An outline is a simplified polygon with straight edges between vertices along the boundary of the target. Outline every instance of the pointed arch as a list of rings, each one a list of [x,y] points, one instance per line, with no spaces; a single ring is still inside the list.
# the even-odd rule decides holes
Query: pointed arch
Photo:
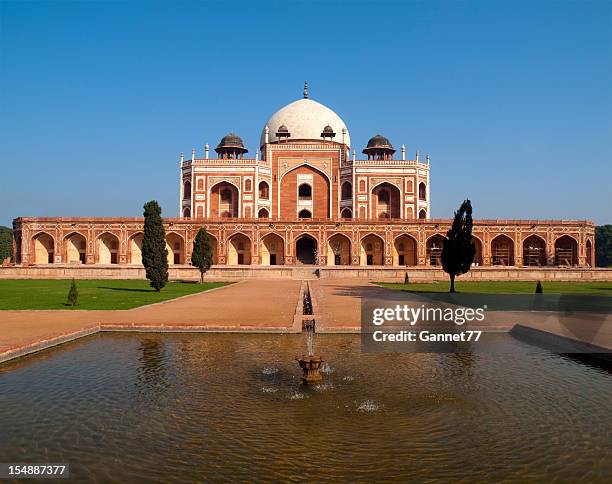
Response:
[[[260,208],[260,210],[258,212],[258,218],[269,218],[269,212],[267,208]]]
[[[474,259],[472,265],[477,266],[483,266],[483,247],[482,240],[473,234],[472,238],[472,242],[475,248]]]
[[[417,240],[412,236],[408,234],[402,234],[395,238],[393,246],[393,266],[417,266]]]
[[[328,243],[327,252],[327,266],[350,265],[351,261],[351,241],[349,237],[344,234],[336,233],[329,237],[327,243]]]
[[[229,265],[251,265],[251,249],[252,243],[251,238],[240,232],[236,232],[228,240],[228,256],[227,260]]]
[[[176,265],[185,263],[185,242],[183,237],[174,231],[173,231],[166,234],[166,241],[167,259],[169,265]]]
[[[261,265],[284,265],[284,250],[285,242],[282,236],[275,233],[270,233],[261,238],[261,248],[260,252],[261,256]]]
[[[341,199],[344,200],[348,200],[352,199],[352,185],[350,181],[344,181],[341,186]]]
[[[400,202],[401,194],[400,189],[395,185],[388,182],[381,182],[373,187],[371,191],[372,207],[372,219],[379,219],[400,218],[401,214]]]
[[[104,232],[97,237],[97,264],[118,264],[119,242],[119,237],[110,232]]]
[[[352,219],[352,211],[350,208],[346,207],[342,209],[341,214],[341,218],[346,219]]]
[[[514,256],[514,241],[504,234],[500,234],[491,240],[491,261],[492,265],[513,266],[515,265]]]
[[[68,234],[64,239],[64,259],[67,264],[86,264],[86,259],[87,243],[86,238],[83,234],[77,231],[75,231]]]
[[[295,239],[295,246],[296,262],[300,264],[308,265],[317,263],[318,253],[318,242],[317,238],[310,234],[306,233],[303,233]]]
[[[427,239],[426,244],[426,264],[434,266],[441,266],[442,264],[441,257],[444,239],[444,236],[440,234],[434,234]]]
[[[55,243],[55,238],[46,232],[39,232],[32,237],[32,242],[34,250],[34,264],[50,264],[54,263]]]
[[[547,262],[546,247],[546,242],[543,238],[536,234],[532,234],[524,238],[522,245],[522,251],[523,265],[528,266],[545,266]]]
[[[377,265],[384,265],[384,240],[376,234],[370,233],[361,238],[360,245],[360,265],[364,266]]]
[[[128,258],[129,264],[138,265],[142,265],[142,248],[144,236],[143,232],[138,232],[130,236],[128,243]]]
[[[578,266],[578,241],[573,237],[567,234],[561,236],[556,239],[554,244],[555,250],[555,264],[559,266]]]
[[[211,218],[237,218],[240,211],[240,189],[234,182],[227,180],[221,180],[210,187],[209,194],[209,208]]]

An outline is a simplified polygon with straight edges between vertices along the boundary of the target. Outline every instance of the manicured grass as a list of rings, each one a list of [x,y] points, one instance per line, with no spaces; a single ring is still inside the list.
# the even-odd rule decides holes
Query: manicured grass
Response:
[[[202,285],[190,282],[169,282],[159,293],[151,288],[148,280],[77,280],[78,298],[78,306],[74,307],[65,306],[71,282],[70,280],[0,280],[0,310],[51,309],[71,309],[104,310],[127,309],[176,298],[185,295],[193,294],[229,284],[225,282],[208,282]]]
[[[536,282],[521,282],[517,281],[491,282],[467,282],[455,281],[456,292],[467,293],[494,294],[531,294],[535,292]],[[612,296],[612,282],[542,282],[543,290],[545,294],[584,294],[604,296]],[[450,282],[439,282],[437,283],[411,283],[407,284],[399,283],[375,283],[381,286],[392,289],[410,292],[449,292]]]

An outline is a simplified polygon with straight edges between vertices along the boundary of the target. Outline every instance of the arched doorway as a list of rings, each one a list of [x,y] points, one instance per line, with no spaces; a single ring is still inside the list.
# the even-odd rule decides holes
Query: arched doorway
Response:
[[[555,241],[555,264],[561,266],[574,266],[578,265],[578,259],[577,255],[578,251],[578,245],[575,239],[568,235],[563,235]]]
[[[408,235],[404,234],[395,239],[393,249],[393,265],[398,266],[417,266],[417,243],[415,239]]]
[[[228,246],[228,265],[251,265],[251,240],[246,236],[242,234],[235,234],[230,238]]]
[[[371,234],[361,239],[360,256],[360,265],[364,266],[377,265],[383,265],[384,261],[384,247],[383,240],[379,237],[373,234]]]
[[[426,246],[426,250],[427,264],[434,266],[441,266],[442,264],[441,257],[444,240],[444,236],[438,234],[431,237],[427,240]]]
[[[134,235],[130,238],[129,247],[129,263],[136,265],[142,265],[142,252],[143,236],[142,232]]]
[[[349,208],[343,208],[341,212],[341,218],[346,219],[352,219],[352,210]]]
[[[296,255],[297,263],[300,264],[310,265],[316,263],[317,255],[317,242],[312,236],[308,235],[302,235],[296,242]]]
[[[523,240],[523,264],[526,266],[546,266],[546,243],[542,238],[536,235],[532,235]]]
[[[372,196],[373,204],[372,208],[373,212],[373,218],[377,219],[400,218],[400,190],[395,185],[385,182],[375,187],[372,191]]]
[[[107,232],[103,234],[98,237],[98,264],[118,264],[118,259],[119,239],[114,235]]]
[[[34,264],[50,264],[54,263],[54,241],[52,237],[48,234],[43,232],[38,234],[33,238],[34,252]]]
[[[349,238],[341,234],[336,234],[328,239],[327,258],[327,265],[331,266],[346,265],[350,265],[351,257],[351,244]]]
[[[423,209],[422,208],[419,212],[418,218],[421,220],[425,220],[427,218],[427,214],[425,210]]]
[[[352,197],[352,186],[350,182],[346,181],[342,184],[341,189],[341,199],[344,200],[350,200]]]
[[[234,218],[238,217],[239,209],[239,192],[236,186],[228,182],[223,181],[216,184],[211,188],[210,195],[210,214],[212,218]]]
[[[258,212],[258,218],[269,218],[269,213],[267,209],[265,208],[261,208]]]
[[[181,236],[175,233],[169,233],[166,237],[166,248],[168,252],[168,264],[173,265],[184,264],[184,242]]]
[[[479,238],[478,238],[474,236],[472,238],[472,242],[474,245],[475,249],[475,253],[474,257],[473,262],[472,264],[476,266],[481,266],[483,263],[483,256],[482,243]]]
[[[594,265],[593,257],[592,244],[590,239],[588,239],[586,243],[586,264],[591,267],[595,266]]]
[[[268,234],[262,239],[261,250],[261,265],[280,265],[284,264],[284,242],[282,238],[275,234]]]
[[[189,208],[184,208],[183,213],[183,217],[186,218],[190,218],[191,214],[191,212]]]
[[[74,233],[67,236],[64,243],[65,249],[65,259],[68,264],[86,264],[86,240],[84,236],[78,233]]]
[[[499,235],[491,241],[491,261],[492,265],[514,266],[514,242],[508,237],[504,235]]]

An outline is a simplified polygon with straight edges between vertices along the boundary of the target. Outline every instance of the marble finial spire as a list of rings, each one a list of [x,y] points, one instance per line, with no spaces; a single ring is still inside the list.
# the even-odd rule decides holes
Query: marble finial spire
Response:
[[[308,90],[308,86],[307,81],[304,82],[304,86],[303,95],[304,99],[308,99],[309,95]]]

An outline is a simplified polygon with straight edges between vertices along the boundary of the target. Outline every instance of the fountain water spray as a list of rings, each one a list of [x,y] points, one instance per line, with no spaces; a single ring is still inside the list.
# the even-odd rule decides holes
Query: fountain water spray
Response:
[[[314,354],[314,345],[315,319],[311,317],[307,319],[303,318],[303,327],[306,331],[307,335],[307,355],[296,359],[303,371],[302,382],[306,384],[320,381],[322,378],[319,370],[323,361],[321,357]],[[311,297],[308,284],[304,282],[303,313],[304,316],[313,316]]]

